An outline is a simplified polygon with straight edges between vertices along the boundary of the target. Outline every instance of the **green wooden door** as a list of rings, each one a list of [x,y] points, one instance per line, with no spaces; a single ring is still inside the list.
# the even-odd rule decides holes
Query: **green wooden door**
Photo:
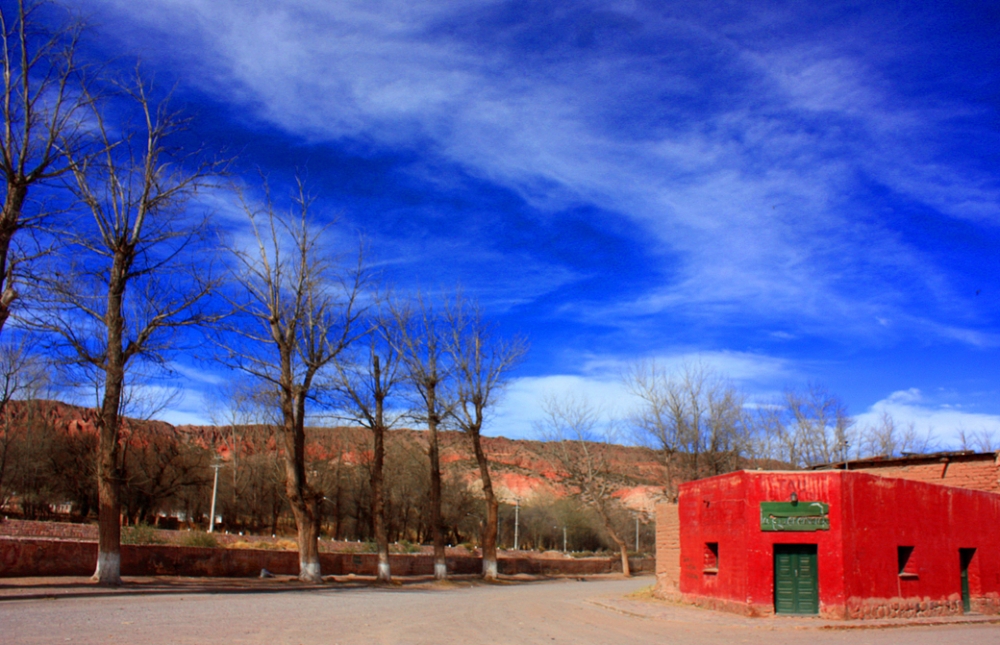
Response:
[[[774,600],[776,614],[817,614],[819,609],[817,545],[796,544],[786,545],[775,544],[774,549]]]
[[[963,611],[967,613],[971,611],[971,605],[968,570],[977,549],[962,548],[964,549],[959,549],[960,561],[961,591]]]

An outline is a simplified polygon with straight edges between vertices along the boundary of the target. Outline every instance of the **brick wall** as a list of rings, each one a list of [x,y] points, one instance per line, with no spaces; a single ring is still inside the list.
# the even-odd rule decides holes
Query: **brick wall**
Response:
[[[0,536],[35,537],[53,538],[58,539],[96,542],[98,538],[98,530],[96,525],[58,522],[0,519]]]
[[[298,552],[248,549],[199,548],[164,545],[122,545],[122,574],[134,576],[159,575],[220,577],[255,577],[265,568],[275,574],[294,575],[298,573]],[[69,576],[88,576],[93,573],[97,557],[97,543],[53,539],[0,537],[0,577]],[[508,575],[520,573],[563,575],[591,575],[621,571],[619,557],[603,558],[499,558],[499,572]],[[377,560],[376,554],[321,553],[321,566],[325,575],[375,575]],[[394,576],[433,575],[433,556],[422,554],[390,555],[391,568]],[[478,574],[481,570],[481,559],[475,555],[447,557],[449,572],[456,574]],[[635,558],[629,561],[635,572],[650,572],[653,568],[653,559]]]
[[[857,466],[851,466],[851,471],[864,472],[885,477],[894,477],[936,484],[1000,493],[1000,464],[996,455],[979,455],[957,456],[930,460],[914,459],[909,461],[893,460],[883,465],[870,462],[864,462]]]
[[[657,597],[670,598],[679,596],[680,555],[680,524],[677,504],[662,503],[656,506],[656,577],[657,581],[655,591]]]

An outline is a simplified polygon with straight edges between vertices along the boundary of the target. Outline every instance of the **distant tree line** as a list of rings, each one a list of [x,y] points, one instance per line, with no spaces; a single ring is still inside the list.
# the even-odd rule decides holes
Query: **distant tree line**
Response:
[[[636,361],[622,373],[622,381],[632,396],[633,406],[618,418],[609,417],[580,397],[551,398],[545,405],[545,418],[538,428],[544,437],[578,441],[629,441],[655,449],[659,456],[667,477],[666,497],[675,497],[678,483],[748,468],[803,468],[871,457],[896,457],[941,449],[933,432],[919,432],[913,423],[900,423],[884,410],[874,423],[860,424],[850,416],[841,398],[814,383],[803,389],[788,389],[774,398],[753,399],[724,375],[701,363],[687,363],[670,370],[654,361]],[[996,450],[997,439],[988,432],[963,432],[960,436],[961,450]]]
[[[224,446],[228,457],[219,473],[216,530],[259,535],[284,535],[296,528],[287,500],[280,456],[275,449],[277,429],[266,425],[224,426],[199,432],[174,432],[168,425],[148,422],[128,422],[122,444],[122,516],[124,524],[146,524],[163,528],[208,527],[213,482],[211,465],[219,452],[211,446]],[[76,428],[58,427],[53,402],[36,400],[9,405],[4,413],[8,428],[0,455],[0,505],[24,518],[86,520],[97,508],[97,491],[94,458],[97,434]],[[370,443],[358,428],[313,428],[310,433],[308,471],[323,499],[318,506],[318,534],[328,540],[375,542],[371,483],[372,455]],[[513,504],[498,504],[498,543],[509,549],[513,546],[516,521],[520,548],[563,550],[580,551],[595,551],[615,546],[604,531],[601,518],[576,499],[541,496],[520,504],[516,518]],[[426,447],[414,431],[389,432],[386,442],[384,520],[386,539],[391,543],[425,544],[432,541],[429,506],[429,462]],[[482,494],[470,489],[464,478],[468,466],[445,467],[442,506],[442,529],[447,545],[481,546],[487,510]],[[621,509],[615,520],[634,548],[635,516]],[[649,517],[638,523],[640,549],[652,549],[653,539]]]

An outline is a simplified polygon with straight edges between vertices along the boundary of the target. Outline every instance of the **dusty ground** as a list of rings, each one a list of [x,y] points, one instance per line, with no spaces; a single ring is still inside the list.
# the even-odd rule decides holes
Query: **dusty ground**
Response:
[[[571,643],[575,645],[714,644],[758,643],[771,645],[841,643],[883,645],[955,645],[1000,643],[1000,623],[956,621],[939,625],[857,629],[858,623],[838,623],[807,618],[753,619],[625,596],[653,583],[650,577],[633,579],[609,578],[585,580],[514,581],[488,586],[468,580],[411,583],[391,588],[373,588],[362,581],[345,579],[332,584],[302,588],[292,581],[149,579],[135,580],[119,591],[98,590],[80,580],[5,580],[0,587],[0,643],[7,645],[34,643],[134,643],[163,644],[212,643],[323,644],[422,644],[447,645]]]

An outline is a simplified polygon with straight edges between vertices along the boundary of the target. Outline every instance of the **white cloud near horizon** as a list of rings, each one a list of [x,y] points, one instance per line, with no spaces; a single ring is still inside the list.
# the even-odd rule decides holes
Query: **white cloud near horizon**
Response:
[[[931,444],[939,449],[957,450],[962,448],[962,433],[966,434],[966,439],[973,442],[979,437],[992,438],[994,448],[1000,448],[1000,415],[970,411],[954,405],[935,401],[917,388],[895,391],[874,404],[865,412],[855,416],[856,427],[877,426],[883,413],[888,413],[899,428],[912,424],[919,435],[929,437]],[[969,449],[982,449],[978,446],[970,445]]]
[[[580,402],[585,402],[600,412],[605,422],[622,421],[627,417],[636,401],[629,391],[622,377],[624,372],[634,361],[613,357],[590,356],[581,359],[579,374],[555,374],[514,379],[509,385],[497,410],[491,417],[483,433],[493,436],[498,435],[510,438],[543,439],[537,425],[544,423],[544,404],[546,399],[571,397]],[[742,389],[755,392],[759,398],[767,398],[780,391],[780,384],[796,375],[798,369],[786,360],[743,352],[711,352],[679,351],[675,353],[644,357],[647,364],[654,363],[658,369],[670,374],[678,374],[688,366],[701,366],[726,379]],[[629,444],[633,438],[623,434],[615,439]]]

